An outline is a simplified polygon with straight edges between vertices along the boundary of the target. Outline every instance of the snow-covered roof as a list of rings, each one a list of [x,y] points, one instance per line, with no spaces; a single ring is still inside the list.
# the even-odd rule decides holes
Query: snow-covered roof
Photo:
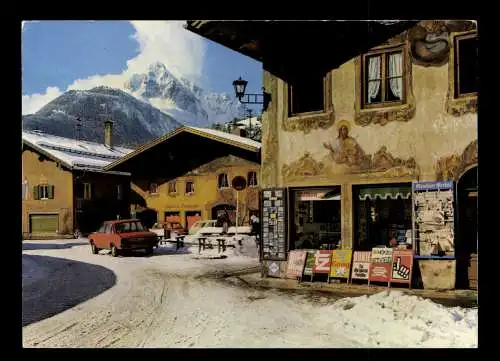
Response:
[[[261,148],[261,143],[248,138],[243,137],[236,135],[213,129],[205,128],[199,128],[195,127],[185,126],[187,128],[210,135],[222,138],[229,140],[233,142],[239,143],[242,145],[253,147],[257,150]]]
[[[261,143],[254,140],[212,129],[187,126],[183,126],[173,131],[155,139],[151,142],[140,147],[134,151],[115,161],[104,168],[107,170],[111,170],[116,166],[141,153],[181,133],[186,132],[196,135],[239,147],[254,152],[259,152],[261,147]]]
[[[248,127],[252,126],[253,127],[260,128],[261,126],[261,122],[260,122],[258,117],[254,117],[250,118],[245,118],[237,121],[236,124],[236,125],[244,127]],[[231,122],[227,124],[231,124],[233,122]]]
[[[111,163],[132,152],[134,150],[121,147],[115,147],[109,148],[103,144],[92,142],[67,138],[48,134],[38,131],[22,131],[22,138],[23,142],[40,151],[52,158],[59,161],[71,169],[83,169],[91,171],[102,171],[104,167]]]

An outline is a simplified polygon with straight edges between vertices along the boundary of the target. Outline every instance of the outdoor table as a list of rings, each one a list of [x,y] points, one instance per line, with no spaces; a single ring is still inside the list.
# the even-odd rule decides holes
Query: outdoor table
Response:
[[[223,252],[227,251],[226,250],[226,243],[225,245],[226,239],[221,238],[217,238],[219,239],[216,239],[218,243],[218,252],[219,254],[222,248]]]
[[[199,253],[201,253],[201,250],[205,250],[206,246],[206,243],[207,237],[199,237],[198,240],[199,249]]]

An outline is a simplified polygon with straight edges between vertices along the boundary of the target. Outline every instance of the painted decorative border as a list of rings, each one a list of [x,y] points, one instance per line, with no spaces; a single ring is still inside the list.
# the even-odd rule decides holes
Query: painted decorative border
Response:
[[[261,151],[262,161],[262,165],[260,173],[260,182],[261,186],[275,186],[278,181],[278,176],[277,172],[278,166],[279,147],[278,138],[278,128],[277,121],[278,117],[277,110],[277,101],[271,101],[270,105],[267,110],[263,115],[262,124],[262,146]],[[267,71],[264,71],[264,87],[271,92],[273,99],[278,99],[278,79],[272,74]]]
[[[446,101],[446,112],[457,117],[470,113],[477,113],[477,95],[474,95],[457,98],[454,97],[455,91],[455,69],[454,65],[455,59],[454,40],[456,36],[472,34],[477,33],[477,30],[470,30],[472,31],[460,32],[454,32],[450,33],[450,56],[448,70],[449,79],[448,84],[448,91]]]
[[[478,165],[478,141],[474,140],[468,145],[460,155],[456,154],[449,156],[440,158],[435,165],[436,173],[436,181],[444,181],[453,180],[458,181],[463,174],[468,170]]]
[[[299,131],[307,134],[316,129],[327,129],[334,125],[335,119],[335,115],[332,96],[333,81],[332,80],[332,72],[328,72],[324,84],[324,111],[318,112],[303,113],[298,115],[289,116],[289,86],[287,82],[283,81],[284,85],[283,92],[283,113],[282,130],[289,132],[297,132]]]
[[[366,126],[372,123],[383,125],[393,121],[409,121],[414,117],[416,107],[412,84],[412,62],[408,51],[409,45],[407,39],[397,44],[396,41],[401,41],[404,35],[401,34],[400,36],[393,38],[394,44],[390,41],[386,45],[374,48],[372,50],[378,50],[386,47],[398,45],[404,45],[403,49],[403,53],[405,64],[405,84],[406,100],[405,104],[385,107],[366,109],[362,109],[362,78],[361,80],[362,55],[355,58],[355,107],[355,122],[357,125]]]

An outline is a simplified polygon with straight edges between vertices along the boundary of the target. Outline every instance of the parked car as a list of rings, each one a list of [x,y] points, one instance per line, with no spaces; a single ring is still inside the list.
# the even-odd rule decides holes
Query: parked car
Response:
[[[110,249],[112,257],[116,257],[121,251],[130,250],[145,250],[147,254],[153,254],[153,248],[158,245],[158,236],[154,233],[147,230],[138,219],[130,219],[126,220],[121,220],[105,221],[97,231],[90,234],[88,238],[91,248],[93,254],[97,254],[102,249]]]
[[[196,222],[192,226],[189,231],[189,235],[195,237],[201,235],[218,235],[223,233],[223,227],[217,227],[217,220],[201,220]],[[251,234],[251,226],[243,226],[241,225],[237,227],[238,234]],[[236,232],[236,226],[232,226],[228,228],[228,235],[234,235]]]

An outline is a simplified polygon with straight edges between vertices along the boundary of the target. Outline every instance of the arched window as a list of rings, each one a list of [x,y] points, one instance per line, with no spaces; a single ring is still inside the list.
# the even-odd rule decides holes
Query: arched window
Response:
[[[218,175],[218,188],[227,188],[229,187],[228,178],[226,173],[222,173]]]
[[[250,171],[248,174],[247,178],[247,182],[248,186],[257,186],[258,184],[257,177],[257,173],[254,171]]]

